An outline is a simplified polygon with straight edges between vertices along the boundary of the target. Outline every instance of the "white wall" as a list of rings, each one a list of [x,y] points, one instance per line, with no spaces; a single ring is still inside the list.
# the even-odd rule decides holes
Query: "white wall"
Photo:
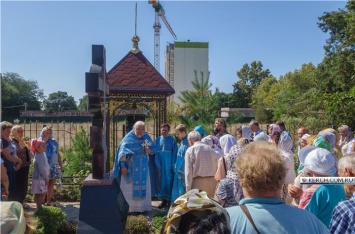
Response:
[[[173,100],[177,103],[182,104],[179,98],[181,91],[188,90],[190,91],[194,89],[191,83],[195,78],[195,71],[196,69],[198,79],[201,79],[201,72],[203,72],[205,78],[207,78],[209,73],[208,68],[208,61],[209,63],[208,54],[208,48],[176,48],[175,46],[174,51],[175,55],[174,56],[174,83],[175,95],[173,95]]]

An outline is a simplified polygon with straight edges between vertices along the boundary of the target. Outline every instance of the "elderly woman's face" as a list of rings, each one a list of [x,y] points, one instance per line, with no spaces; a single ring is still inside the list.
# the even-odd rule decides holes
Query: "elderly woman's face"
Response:
[[[346,132],[344,130],[340,130],[339,133],[340,136],[345,137],[346,137]]]

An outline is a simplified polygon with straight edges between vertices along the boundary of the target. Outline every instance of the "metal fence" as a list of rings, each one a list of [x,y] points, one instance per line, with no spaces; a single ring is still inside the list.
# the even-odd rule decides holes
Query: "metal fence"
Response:
[[[72,143],[71,138],[78,132],[82,129],[89,135],[90,130],[91,122],[78,123],[61,121],[62,122],[47,122],[31,121],[27,122],[25,121],[18,124],[23,127],[24,131],[24,137],[29,139],[38,138],[44,126],[52,126],[52,132],[53,136],[58,142],[60,147],[66,148],[70,148]]]

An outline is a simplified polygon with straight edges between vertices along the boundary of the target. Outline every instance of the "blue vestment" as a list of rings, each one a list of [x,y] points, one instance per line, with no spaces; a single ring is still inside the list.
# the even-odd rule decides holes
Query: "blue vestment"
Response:
[[[133,190],[132,192],[133,198],[144,198],[146,195],[146,188],[148,165],[148,156],[145,152],[143,144],[146,142],[150,144],[149,148],[154,152],[155,145],[150,137],[146,132],[140,139],[135,135],[132,129],[122,140],[118,147],[114,163],[113,173],[118,179],[118,181],[121,181],[121,168],[124,167],[128,169],[128,174],[124,178],[127,183],[133,182],[132,188]]]
[[[151,195],[152,197],[156,197],[158,194],[160,190],[159,173],[159,169],[157,166],[157,155],[155,154],[151,155],[149,155],[149,171],[150,175],[151,191]]]
[[[159,170],[159,177],[158,175],[160,188],[158,195],[158,199],[164,199],[170,201],[171,197],[173,182],[173,171],[175,166],[178,148],[177,144],[175,140],[172,136],[165,137],[161,136],[156,139],[156,159],[157,166]]]
[[[188,141],[186,136],[181,142],[180,146],[178,150],[176,162],[174,170],[173,185],[171,199],[172,204],[175,200],[186,192],[185,181],[185,153],[189,146]]]

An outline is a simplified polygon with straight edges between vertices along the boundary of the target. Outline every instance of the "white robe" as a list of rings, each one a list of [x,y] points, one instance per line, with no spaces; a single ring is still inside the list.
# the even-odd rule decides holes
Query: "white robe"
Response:
[[[149,211],[152,209],[151,198],[151,188],[150,186],[146,186],[146,194],[145,198],[133,198],[132,190],[133,180],[127,181],[125,176],[121,176],[121,182],[120,186],[123,194],[126,200],[129,205],[129,212],[140,212]],[[147,177],[147,185],[150,185],[150,181],[149,170],[148,168]]]

